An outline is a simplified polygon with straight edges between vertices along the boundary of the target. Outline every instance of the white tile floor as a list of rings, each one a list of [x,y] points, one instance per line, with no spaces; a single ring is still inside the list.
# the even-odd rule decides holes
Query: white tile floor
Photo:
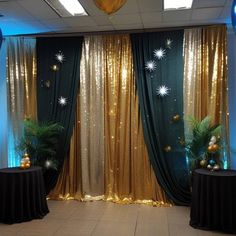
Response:
[[[0,236],[74,236],[151,236],[219,236],[224,234],[213,232],[197,230],[189,226],[189,208],[185,207],[156,207],[141,205],[123,205],[100,201],[83,203],[76,201],[67,201],[63,202],[59,201],[48,201],[50,213],[41,220],[35,220],[25,223],[9,225],[0,224]]]

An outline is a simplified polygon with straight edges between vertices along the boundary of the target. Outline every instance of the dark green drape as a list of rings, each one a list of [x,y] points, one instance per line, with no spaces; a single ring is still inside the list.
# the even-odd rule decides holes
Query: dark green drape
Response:
[[[182,140],[184,136],[183,113],[183,30],[179,31],[163,32],[137,34],[132,34],[131,37],[134,60],[134,65],[139,99],[139,103],[142,119],[144,131],[145,141],[148,149],[150,161],[154,169],[158,181],[165,191],[175,204],[182,205],[188,205],[190,201],[190,194],[188,180],[188,176],[185,153]],[[160,85],[164,85],[170,88],[169,95],[165,97],[159,97],[155,91]],[[161,61],[154,57],[154,50],[161,48],[165,49],[166,55]],[[154,60],[157,66],[156,70],[151,72],[144,68],[149,60]],[[181,119],[177,121],[173,122],[173,118],[176,114],[180,115]],[[170,49],[166,45],[167,38],[172,41]],[[168,153],[164,148],[168,146],[172,148]]]
[[[69,148],[70,140],[72,134],[75,116],[76,101],[80,77],[80,62],[82,50],[83,37],[72,37],[60,38],[54,37],[56,38],[37,38],[37,92],[38,114],[38,121],[41,122],[48,121],[57,122],[65,128],[60,136],[56,158],[60,164],[57,172],[52,174],[52,170],[46,178],[46,186],[47,190],[53,187],[56,182],[59,172]],[[57,61],[55,55],[59,52],[63,53],[65,60],[62,64]],[[57,102],[60,96],[67,98],[67,106],[62,106]],[[53,65],[59,66],[57,71],[52,70]],[[48,88],[45,81],[50,81],[50,85]]]

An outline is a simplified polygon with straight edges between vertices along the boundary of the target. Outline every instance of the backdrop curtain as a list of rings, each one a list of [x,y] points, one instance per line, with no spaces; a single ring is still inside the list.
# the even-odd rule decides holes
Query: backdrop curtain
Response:
[[[37,79],[38,111],[38,118],[39,122],[49,121],[58,123],[64,127],[59,139],[59,143],[56,155],[59,164],[57,172],[48,172],[49,176],[45,175],[47,180],[46,185],[47,191],[55,185],[59,172],[63,164],[64,159],[68,152],[72,133],[75,119],[76,100],[79,86],[80,74],[80,62],[83,37],[69,37],[63,38],[37,38]],[[58,101],[60,97],[65,97],[68,103],[64,106],[60,105]],[[56,60],[56,54],[63,54],[64,61],[60,61]]]
[[[220,123],[223,127],[222,131],[223,145],[222,153],[225,163],[226,168],[229,163],[228,140],[228,99],[227,76],[227,50],[226,37],[227,31],[226,26],[221,25],[219,26],[212,26],[194,29],[186,29],[184,33],[184,88],[183,93],[185,98],[184,101],[184,113],[186,117],[192,115],[200,120],[209,115],[212,119],[212,123],[215,124]],[[187,140],[191,135],[186,124],[185,135]]]
[[[161,188],[157,183],[155,175],[149,162],[145,144],[143,138],[141,120],[138,107],[136,90],[133,75],[131,46],[129,36],[125,35],[109,36],[95,36],[85,37],[81,62],[81,71],[80,92],[78,97],[77,110],[78,114],[73,136],[71,142],[70,151],[77,154],[76,156],[70,155],[64,164],[62,172],[55,188],[50,194],[50,198],[60,199],[95,200],[102,199],[122,203],[141,202],[156,205],[162,205],[169,202]],[[73,167],[74,163],[77,163],[77,167]],[[80,173],[76,177],[74,173]],[[76,172],[71,170],[76,168]]]
[[[7,38],[6,42],[7,46],[7,68],[8,110],[9,129],[8,138],[8,166],[12,167],[20,164],[21,157],[17,154],[16,148],[18,144],[19,140],[23,134],[23,120],[26,118],[36,119],[37,115],[37,106],[36,83],[36,43],[35,39],[16,37],[18,38]]]
[[[129,35],[113,35],[111,36],[104,36],[105,69],[105,140],[106,144],[105,149],[106,154],[105,163],[105,188],[106,198],[118,202],[126,202],[137,200],[151,200],[149,199],[159,200],[161,204],[167,201],[160,187],[157,183],[147,157],[146,148],[143,139],[142,127],[140,123],[133,72],[133,68],[132,49]]]
[[[183,114],[183,49],[183,30],[178,31],[136,34],[131,35],[134,60],[134,64],[138,94],[144,132],[144,136],[148,151],[150,161],[152,165],[158,181],[169,197],[173,200],[175,204],[182,205],[187,205],[190,201],[190,193],[188,183],[188,177],[186,161],[184,149],[181,145],[181,141],[184,136],[184,127],[182,119],[177,119],[174,123],[173,118],[176,114],[181,118]],[[165,97],[161,97],[157,95],[156,91],[162,84],[170,88],[169,95]],[[164,49],[165,54],[163,58],[159,60],[154,57],[154,50]],[[157,66],[156,70],[149,70],[145,67],[149,61],[154,61]]]

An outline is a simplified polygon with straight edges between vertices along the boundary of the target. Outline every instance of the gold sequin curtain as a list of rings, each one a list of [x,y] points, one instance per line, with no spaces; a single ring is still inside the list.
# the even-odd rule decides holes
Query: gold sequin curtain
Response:
[[[81,154],[82,176],[82,186],[84,195],[98,196],[104,194],[104,95],[103,64],[103,53],[102,36],[97,36],[95,37],[86,37],[84,43],[82,54],[80,80],[80,103],[81,141]]]
[[[202,109],[203,111],[207,105],[205,98],[202,94],[203,93],[201,84],[202,80],[201,78],[202,70],[202,28],[195,28],[193,29],[186,29],[184,32],[184,72],[183,91],[184,97],[183,95],[184,111],[185,117],[192,115],[199,120],[206,115],[202,114]],[[189,129],[190,128],[188,123],[184,121],[185,129],[185,139],[188,140],[191,138],[191,133]]]
[[[226,39],[227,31],[226,26],[222,25],[211,26],[195,29],[189,29],[185,30],[184,41],[184,55],[185,59],[184,72],[184,110],[185,116],[192,115],[199,119],[201,119],[208,115],[212,118],[213,123],[219,123],[223,125],[223,136],[226,141],[226,145],[225,150],[227,158],[229,158],[227,143],[228,145],[228,100],[227,77],[227,43]]]
[[[13,138],[8,140],[13,140],[14,143],[10,143],[8,147],[12,147],[12,151],[16,147],[18,139],[21,137],[23,129],[22,128],[22,122],[24,118],[36,119],[37,115],[37,107],[36,84],[36,43],[35,39],[17,37],[15,38],[7,38],[7,71],[8,105],[8,114],[12,131]],[[13,160],[15,155],[16,155],[14,151],[9,152],[10,160],[9,166],[19,164],[17,160]]]
[[[132,202],[136,201],[149,202],[144,200],[154,200],[158,204],[162,204],[167,202],[165,194],[157,183],[155,176],[149,161],[146,148],[143,137],[142,129],[138,107],[133,71],[133,64],[130,37],[127,35],[112,35],[103,37],[105,60],[104,68],[105,74],[105,164],[105,196],[107,200],[111,200],[115,202]]]
[[[76,124],[71,142],[71,148],[69,158],[65,161],[63,169],[55,189],[50,193],[50,198],[57,199],[98,200],[100,199],[122,203],[129,203],[136,202],[157,205],[170,204],[158,183],[149,161],[147,152],[143,137],[140,114],[138,108],[138,98],[136,92],[133,74],[133,66],[130,40],[128,35],[112,36],[97,36],[85,37],[81,62],[81,76],[80,95],[78,96],[77,111],[78,115]]]

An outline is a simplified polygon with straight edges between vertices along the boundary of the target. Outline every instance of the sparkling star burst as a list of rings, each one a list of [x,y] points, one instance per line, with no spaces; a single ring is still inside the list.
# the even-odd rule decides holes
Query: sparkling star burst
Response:
[[[61,96],[58,100],[58,103],[62,106],[66,106],[67,104],[67,98],[65,98]]]
[[[64,54],[60,51],[55,55],[56,60],[61,63],[64,63],[62,62],[66,59],[65,58]]]
[[[154,50],[154,55],[157,59],[161,60],[165,55],[166,53],[164,49],[161,48],[159,49]]]
[[[149,61],[145,64],[145,68],[151,72],[155,70],[156,69],[156,65],[155,61]]]
[[[172,43],[173,41],[172,40],[168,38],[166,41],[166,47],[169,49],[171,49]]]
[[[169,91],[170,89],[164,85],[160,86],[156,89],[156,91],[158,96],[163,97],[169,95]]]

